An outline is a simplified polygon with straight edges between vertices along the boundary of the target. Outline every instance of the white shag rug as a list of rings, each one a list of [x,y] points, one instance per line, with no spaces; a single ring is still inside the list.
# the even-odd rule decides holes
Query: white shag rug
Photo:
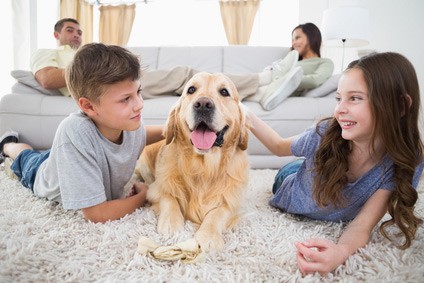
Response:
[[[347,262],[325,277],[314,275],[302,276],[296,265],[294,241],[301,241],[310,237],[321,237],[336,240],[345,227],[340,223],[329,223],[304,219],[283,213],[269,206],[268,201],[273,180],[276,170],[251,170],[244,208],[244,214],[236,228],[224,234],[225,246],[222,251],[212,254],[207,254],[204,262],[187,264],[180,261],[170,262],[160,261],[140,255],[136,251],[139,237],[143,235],[165,245],[169,245],[186,240],[192,237],[195,230],[191,223],[186,223],[184,231],[172,236],[161,236],[156,231],[157,218],[150,208],[144,207],[121,219],[103,224],[95,224],[84,221],[81,212],[66,211],[60,206],[36,197],[16,181],[7,177],[4,172],[0,170],[0,282],[404,282],[424,282],[424,228],[420,227],[415,240],[410,248],[404,251],[398,249],[386,239],[375,229],[369,244],[349,258]],[[420,199],[417,205],[419,216],[424,217],[424,183],[422,179],[419,187]]]

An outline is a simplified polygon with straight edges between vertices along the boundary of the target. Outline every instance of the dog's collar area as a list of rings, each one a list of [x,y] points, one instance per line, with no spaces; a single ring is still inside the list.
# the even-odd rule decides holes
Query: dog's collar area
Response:
[[[221,131],[217,132],[217,137],[213,145],[213,146],[222,147],[224,140],[224,135],[227,130],[228,130],[229,126],[228,125],[224,127]]]

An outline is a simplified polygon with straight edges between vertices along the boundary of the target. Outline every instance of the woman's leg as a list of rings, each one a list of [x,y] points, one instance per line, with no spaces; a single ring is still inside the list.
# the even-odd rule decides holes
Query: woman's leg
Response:
[[[141,79],[142,96],[144,99],[148,99],[156,97],[159,95],[181,95],[185,85],[188,81],[197,71],[185,66],[179,66],[171,69],[165,70],[148,70],[143,72]]]

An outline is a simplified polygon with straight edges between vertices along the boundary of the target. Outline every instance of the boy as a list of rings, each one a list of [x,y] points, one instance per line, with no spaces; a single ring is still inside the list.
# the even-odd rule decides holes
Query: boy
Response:
[[[18,177],[23,185],[31,189],[36,196],[59,202],[67,209],[81,209],[85,218],[93,222],[102,222],[118,219],[134,211],[145,203],[147,187],[141,184],[136,184],[131,195],[126,197],[122,196],[124,187],[133,173],[137,159],[145,145],[162,139],[162,126],[152,126],[144,128],[141,124],[141,111],[143,107],[143,100],[140,93],[140,63],[136,56],[122,47],[95,43],[83,46],[76,54],[74,60],[65,71],[67,86],[81,111],[72,114],[62,121],[57,130],[51,149],[43,152],[34,151],[30,145],[18,143],[18,134],[12,131],[5,134],[0,138],[0,147],[1,153],[14,159],[11,169]]]

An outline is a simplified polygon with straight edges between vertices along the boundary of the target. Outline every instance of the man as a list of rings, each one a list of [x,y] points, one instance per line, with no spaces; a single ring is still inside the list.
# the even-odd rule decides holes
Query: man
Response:
[[[54,27],[54,36],[57,40],[58,45],[58,49],[41,49],[36,51],[31,58],[31,70],[39,84],[46,89],[59,89],[64,96],[71,96],[66,86],[64,74],[64,70],[72,60],[77,50],[81,45],[82,39],[82,31],[77,20],[70,18],[64,18],[57,22]]]

